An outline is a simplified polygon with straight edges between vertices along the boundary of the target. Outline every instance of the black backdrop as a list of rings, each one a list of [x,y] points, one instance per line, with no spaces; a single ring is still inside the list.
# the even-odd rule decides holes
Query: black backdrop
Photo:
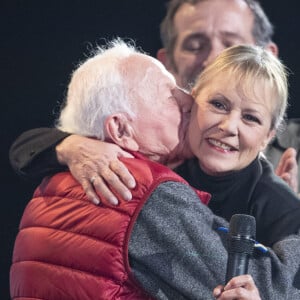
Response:
[[[26,182],[13,173],[9,165],[8,156],[8,149],[12,142],[20,133],[28,129],[36,127],[51,126],[60,102],[64,98],[66,86],[71,72],[79,60],[84,59],[84,53],[88,53],[88,48],[102,42],[103,38],[111,39],[113,37],[133,38],[137,44],[154,57],[160,45],[159,34],[159,24],[165,12],[165,0],[139,0],[87,1],[80,0],[66,1],[56,1],[8,0],[0,5],[1,71],[1,101],[2,105],[1,114],[1,182],[0,251],[0,299],[9,299],[8,284],[8,275],[13,244],[19,220],[25,204],[30,198],[36,182]],[[300,87],[298,83],[300,79],[300,62],[297,57],[300,42],[298,36],[299,19],[297,7],[297,0],[286,1],[286,6],[282,8],[282,1],[270,0],[261,2],[275,26],[275,42],[279,45],[280,57],[292,71],[290,78],[290,99],[291,107],[288,112],[290,117],[300,117],[300,105],[297,101],[297,95],[300,95]]]

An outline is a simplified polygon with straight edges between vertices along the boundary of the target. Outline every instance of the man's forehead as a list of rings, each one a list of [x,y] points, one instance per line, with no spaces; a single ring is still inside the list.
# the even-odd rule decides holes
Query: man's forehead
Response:
[[[141,83],[146,81],[155,84],[165,82],[169,82],[173,85],[176,85],[175,79],[173,75],[169,72],[161,62],[154,58],[148,55],[144,54],[137,54],[127,59],[126,64],[126,68],[128,68],[128,73],[129,77],[126,79],[132,79],[137,80]]]
[[[213,20],[215,21],[210,23],[213,24],[217,21],[221,25],[234,28],[234,22],[233,18],[237,20],[243,19],[247,17],[253,22],[253,14],[246,2],[242,0],[205,0],[199,2],[195,4],[185,3],[181,5],[174,16],[173,24],[177,33],[184,29],[192,30],[194,26],[195,27],[199,27],[204,29],[203,30],[207,29],[207,25]],[[244,28],[247,25],[239,23],[240,27]],[[215,25],[218,26],[217,22]]]
[[[153,76],[154,81],[155,80],[158,79],[158,81],[162,79],[163,78],[168,81],[170,81],[175,84],[175,79],[173,75],[169,72],[161,62],[154,58],[149,56],[147,56],[147,57],[145,60],[145,65],[147,69],[148,70],[145,70],[149,76]]]

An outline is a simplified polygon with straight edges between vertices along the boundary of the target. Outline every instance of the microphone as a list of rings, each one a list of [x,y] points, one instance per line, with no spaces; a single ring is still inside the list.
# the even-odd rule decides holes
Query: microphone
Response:
[[[249,259],[253,252],[255,242],[256,232],[256,222],[254,217],[249,215],[241,214],[236,214],[231,217],[229,226],[228,239],[228,257],[226,275],[226,283],[232,278],[240,275],[247,274],[248,270]]]

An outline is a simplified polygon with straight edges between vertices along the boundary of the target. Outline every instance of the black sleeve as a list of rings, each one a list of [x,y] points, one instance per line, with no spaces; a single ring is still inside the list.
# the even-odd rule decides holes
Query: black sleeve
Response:
[[[10,148],[9,153],[9,159],[12,167],[17,174],[27,179],[39,179],[45,176],[65,169],[65,167],[60,165],[57,159],[55,148],[56,145],[69,135],[69,133],[63,132],[53,128],[37,128],[25,132],[17,138]]]
[[[257,233],[256,237],[258,241],[267,245],[271,245],[287,236],[297,233],[300,227],[300,201],[298,197],[282,179],[275,175],[269,162],[262,159],[261,164],[263,169],[263,173],[254,190],[250,204],[250,212],[256,219],[256,227]]]

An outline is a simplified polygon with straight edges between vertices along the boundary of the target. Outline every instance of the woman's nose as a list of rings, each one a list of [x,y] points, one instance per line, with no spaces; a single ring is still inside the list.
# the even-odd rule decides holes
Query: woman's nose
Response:
[[[227,133],[232,136],[234,136],[238,134],[238,130],[239,118],[233,114],[231,114],[224,116],[224,117],[220,123],[218,127],[219,127],[219,129]]]

